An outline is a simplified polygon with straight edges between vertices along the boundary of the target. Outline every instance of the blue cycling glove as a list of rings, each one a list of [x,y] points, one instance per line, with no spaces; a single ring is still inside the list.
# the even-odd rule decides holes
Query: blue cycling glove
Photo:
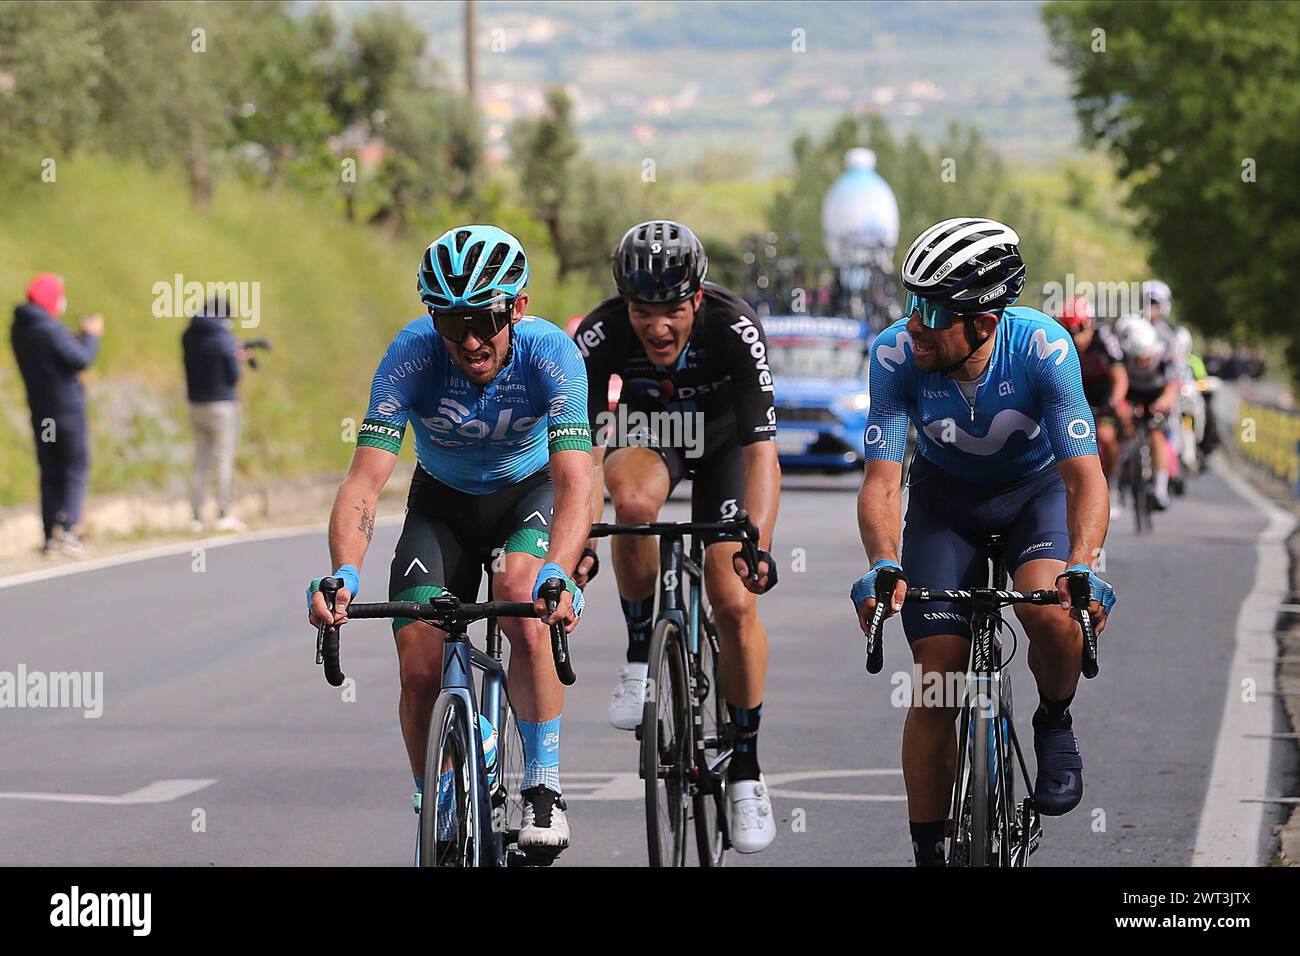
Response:
[[[1101,605],[1108,616],[1117,600],[1113,587],[1095,574],[1091,568],[1081,564],[1070,565],[1058,579],[1072,572],[1079,571],[1087,572],[1090,588],[1090,598],[1101,603]]]
[[[906,580],[901,567],[898,563],[888,560],[878,560],[868,572],[854,582],[851,587],[850,596],[856,610],[860,610],[864,602],[869,598],[874,599],[875,595],[875,587],[878,574],[882,569],[890,569],[897,572],[902,580]]]
[[[548,562],[540,569],[532,591],[532,597],[535,601],[539,596],[540,590],[543,583],[554,578],[560,579],[564,582],[565,588],[572,596],[573,608],[576,616],[580,617],[585,604],[583,593],[569,577],[560,566],[552,562]]]
[[[356,567],[350,564],[343,564],[332,575],[343,580],[343,588],[347,589],[354,601],[359,591],[359,573]],[[307,588],[306,593],[307,608],[310,614],[313,594],[320,590],[321,577],[312,581]]]

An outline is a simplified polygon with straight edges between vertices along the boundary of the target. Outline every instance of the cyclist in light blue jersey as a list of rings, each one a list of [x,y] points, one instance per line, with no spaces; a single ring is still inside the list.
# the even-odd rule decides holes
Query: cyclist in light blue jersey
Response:
[[[1090,615],[1099,633],[1114,602],[1114,590],[1094,573],[1110,519],[1107,486],[1099,461],[1094,422],[1083,389],[1078,355],[1066,330],[1038,310],[1011,307],[1025,284],[1025,269],[1014,230],[988,219],[962,218],[942,221],[923,232],[907,252],[900,275],[909,294],[905,318],[883,331],[872,346],[869,415],[865,438],[866,473],[859,500],[859,528],[872,567],[850,590],[864,633],[875,607],[874,583],[881,568],[908,568],[926,587],[959,589],[986,586],[988,571],[981,546],[991,533],[1005,541],[1005,563],[1018,591],[1055,587],[1068,608],[1067,570],[1087,570],[1092,588]],[[1061,607],[1018,605],[1015,610],[1030,640],[1029,661],[1041,700],[1033,721],[1037,759],[1036,805],[1043,814],[1060,815],[1075,807],[1082,797],[1082,763],[1069,709],[1081,670],[1082,630]],[[916,864],[943,865],[944,826],[953,782],[955,700],[942,705],[910,708],[903,739],[903,763]],[[958,605],[905,603],[906,579],[899,580],[888,610],[901,613],[906,636],[923,675],[962,673],[967,665],[971,633],[967,613]],[[917,430],[917,447],[909,473],[909,499],[900,557],[900,479],[909,419]]]
[[[417,463],[408,498],[406,517],[390,570],[388,600],[424,602],[446,590],[469,602],[477,597],[485,561],[494,555],[493,600],[536,602],[541,619],[503,618],[499,625],[511,643],[508,682],[524,748],[524,815],[519,847],[557,853],[569,845],[569,830],[559,775],[560,716],[564,693],[553,666],[547,625],[562,620],[571,631],[583,607],[582,593],[568,576],[583,552],[590,526],[592,472],[585,364],[575,344],[556,326],[527,314],[529,265],[519,240],[495,226],[471,225],[451,229],[427,248],[418,275],[418,292],[430,316],[413,321],[399,332],[378,366],[350,472],[338,492],[330,522],[329,543],[334,574],[344,580],[332,617],[315,580],[308,590],[311,621],[343,622],[359,587],[359,571],[373,532],[378,496],[391,475],[408,423],[413,432]],[[399,717],[417,789],[415,807],[420,810],[429,715],[440,689],[444,633],[424,621],[394,620],[401,684]],[[567,587],[554,614],[548,614],[538,589],[550,578],[564,579]]]

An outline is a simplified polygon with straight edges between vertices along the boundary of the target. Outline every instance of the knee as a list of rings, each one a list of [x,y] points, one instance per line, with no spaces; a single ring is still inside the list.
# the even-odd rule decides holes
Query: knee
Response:
[[[1031,641],[1041,644],[1070,644],[1081,636],[1077,623],[1061,608],[1052,606],[1023,606],[1016,606],[1016,614]]]
[[[408,646],[408,650],[400,655],[400,682],[403,697],[431,704],[440,689],[441,683],[441,659],[422,649],[416,650]]]
[[[734,589],[728,589],[727,593],[714,598],[711,596],[714,619],[720,630],[735,640],[739,640],[750,633],[757,618],[755,597],[749,592],[739,587]]]
[[[540,559],[528,563],[537,566],[521,570],[515,570],[511,573],[497,573],[492,578],[492,595],[494,600],[508,602],[529,602],[533,600],[531,592],[537,572],[541,566]],[[507,560],[515,556],[511,555]]]
[[[617,520],[622,523],[647,523],[655,521],[663,504],[661,497],[640,487],[628,483],[611,489],[611,496],[614,503]]]

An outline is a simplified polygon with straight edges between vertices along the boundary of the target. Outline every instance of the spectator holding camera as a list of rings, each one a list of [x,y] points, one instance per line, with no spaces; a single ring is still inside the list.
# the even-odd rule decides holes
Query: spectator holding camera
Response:
[[[78,376],[97,356],[103,331],[103,315],[84,317],[75,336],[58,318],[68,309],[63,278],[48,272],[34,277],[27,290],[27,301],[15,308],[10,341],[25,385],[35,439],[40,478],[41,504],[45,556],[64,553],[75,556],[85,553],[78,534],[89,471],[89,438],[84,390]]]
[[[240,424],[240,408],[236,389],[241,373],[241,363],[248,358],[248,353],[232,334],[229,306],[223,295],[215,295],[192,320],[182,336],[183,355],[196,449],[191,495],[193,532],[201,532],[204,527],[203,509],[209,475],[215,467],[218,514],[215,527],[219,531],[239,532],[246,526],[233,514],[233,476]]]

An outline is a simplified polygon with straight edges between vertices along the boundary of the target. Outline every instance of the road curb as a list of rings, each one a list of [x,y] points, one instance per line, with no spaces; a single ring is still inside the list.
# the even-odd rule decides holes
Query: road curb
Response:
[[[1274,633],[1277,644],[1276,689],[1288,722],[1287,733],[1300,733],[1300,614],[1278,613]],[[1300,518],[1300,506],[1291,487],[1253,465],[1237,452],[1230,440],[1223,444],[1233,471],[1275,507]],[[1285,866],[1300,866],[1300,805],[1290,811],[1287,819],[1273,829],[1278,841],[1277,858],[1271,862]],[[1287,560],[1286,579],[1290,590],[1286,598],[1289,603],[1300,603],[1300,522],[1287,537],[1284,543]],[[1293,766],[1300,765],[1300,739],[1292,738],[1291,742]],[[1287,746],[1283,740],[1278,745]]]

